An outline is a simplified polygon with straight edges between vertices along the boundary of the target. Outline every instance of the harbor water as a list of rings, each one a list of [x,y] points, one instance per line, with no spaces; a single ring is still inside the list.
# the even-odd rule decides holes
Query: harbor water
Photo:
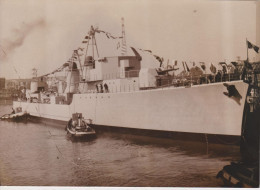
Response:
[[[149,137],[137,135],[104,132],[98,133],[97,138],[86,140],[80,140],[76,141],[67,136],[64,126],[56,126],[48,124],[31,122],[19,123],[4,121],[0,121],[0,181],[2,186],[105,186],[154,187],[220,187],[224,184],[216,178],[217,173],[226,165],[232,161],[236,161],[240,159],[239,146],[227,145],[216,145],[199,142],[190,142],[189,139],[178,140]],[[0,105],[0,115],[11,112],[11,105]]]

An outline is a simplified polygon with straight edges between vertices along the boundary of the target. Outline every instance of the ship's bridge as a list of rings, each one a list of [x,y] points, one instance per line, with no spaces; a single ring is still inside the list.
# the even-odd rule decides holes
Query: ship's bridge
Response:
[[[84,68],[83,79],[87,82],[99,81],[103,80],[114,79],[123,78],[138,77],[141,66],[140,60],[135,56],[116,56],[112,57],[107,57],[98,60],[93,63],[91,69],[90,67],[86,67]]]

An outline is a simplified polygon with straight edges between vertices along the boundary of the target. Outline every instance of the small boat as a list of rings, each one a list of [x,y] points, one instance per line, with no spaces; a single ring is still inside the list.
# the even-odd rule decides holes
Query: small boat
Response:
[[[243,187],[250,188],[254,188],[259,187],[259,166],[256,166],[259,164],[251,163],[247,164],[242,162],[238,162],[238,163],[231,162],[231,164],[229,165],[224,166],[222,170],[218,173],[216,177],[222,179],[225,185],[227,185],[229,187],[238,187],[242,188]]]
[[[4,114],[3,117],[2,115],[0,119],[3,120],[10,120],[17,121],[26,120],[28,118],[29,114],[25,111],[16,112],[13,110],[14,111],[10,114]]]
[[[81,113],[74,113],[76,114],[72,114],[72,119],[70,119],[66,127],[67,133],[74,137],[92,136],[95,136],[96,134],[95,130],[91,128],[87,122],[83,120],[82,115]]]

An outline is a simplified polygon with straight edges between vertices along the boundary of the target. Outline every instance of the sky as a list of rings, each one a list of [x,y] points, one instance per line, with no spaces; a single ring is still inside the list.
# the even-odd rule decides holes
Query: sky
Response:
[[[204,61],[207,65],[216,64],[221,61],[235,61],[239,55],[242,60],[247,58],[246,39],[259,46],[256,42],[256,1],[241,1],[177,0],[62,0],[0,0],[0,77],[13,78],[27,78],[32,77],[32,68],[38,69],[38,75],[49,73],[63,64],[70,58],[74,49],[86,46],[81,42],[87,34],[91,25],[110,33],[115,36],[121,36],[121,18],[124,17],[127,46],[129,55],[133,55],[129,47],[153,50],[154,54],[164,57],[165,63],[173,64],[174,60],[185,61],[190,66],[193,61],[197,62]],[[109,39],[102,33],[96,35],[100,57],[118,55],[116,47],[118,40]],[[140,52],[143,57],[142,67],[158,67],[159,63],[148,53]],[[254,51],[249,50],[249,57],[252,61],[256,55]]]

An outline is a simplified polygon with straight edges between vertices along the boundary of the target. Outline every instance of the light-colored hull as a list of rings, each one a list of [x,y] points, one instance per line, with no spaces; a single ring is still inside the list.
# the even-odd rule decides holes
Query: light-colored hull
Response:
[[[234,98],[224,95],[223,92],[227,92],[227,88],[221,83],[216,83],[194,86],[187,88],[183,87],[173,88],[175,87],[168,88],[130,92],[112,93],[73,94],[73,102],[69,105],[45,104],[22,102],[14,102],[12,107],[22,107],[22,110],[33,116],[52,119],[56,120],[67,121],[71,118],[72,113],[82,113],[85,119],[91,119],[93,124],[99,125],[142,129],[180,132],[199,133],[240,136],[244,106],[248,85],[242,81],[234,81],[226,83],[230,85],[234,85],[239,93],[242,97],[239,102],[234,100]]]

